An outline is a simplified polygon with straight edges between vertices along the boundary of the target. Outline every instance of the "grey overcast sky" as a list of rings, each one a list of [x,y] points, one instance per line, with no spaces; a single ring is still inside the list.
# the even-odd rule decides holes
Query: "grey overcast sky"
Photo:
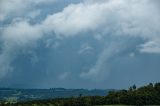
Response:
[[[160,81],[160,0],[0,0],[0,87],[32,88],[48,88],[53,87],[76,88],[116,88],[114,89],[127,88],[134,84],[140,86],[147,83]]]

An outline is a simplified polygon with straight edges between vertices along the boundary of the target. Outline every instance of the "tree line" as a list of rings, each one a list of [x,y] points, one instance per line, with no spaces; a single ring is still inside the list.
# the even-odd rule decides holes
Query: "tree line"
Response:
[[[157,83],[153,84],[151,83],[147,85],[139,88],[136,87],[136,85],[131,86],[128,90],[120,90],[110,91],[108,95],[104,96],[84,96],[81,94],[80,93],[79,97],[64,98],[60,98],[45,100],[39,100],[24,102],[20,102],[12,104],[10,103],[1,102],[0,105],[1,106],[87,106],[104,105],[120,105],[118,104],[125,105],[160,105],[160,83]]]

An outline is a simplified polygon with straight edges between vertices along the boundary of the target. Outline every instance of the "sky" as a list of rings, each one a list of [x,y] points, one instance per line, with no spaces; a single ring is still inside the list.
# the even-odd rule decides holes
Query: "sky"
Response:
[[[160,23],[160,0],[0,0],[0,87],[27,88],[52,88],[56,87],[73,88],[82,88],[95,89],[93,88],[108,89],[112,88],[117,89],[127,88],[134,84],[141,86],[147,83],[153,82],[154,83],[160,81]]]

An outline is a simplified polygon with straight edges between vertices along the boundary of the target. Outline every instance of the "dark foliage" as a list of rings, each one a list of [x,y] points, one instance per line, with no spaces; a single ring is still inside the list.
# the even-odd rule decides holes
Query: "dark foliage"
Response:
[[[25,102],[17,103],[12,104],[3,102],[0,103],[1,106],[86,106],[103,105],[113,105],[117,104],[132,105],[160,105],[160,83],[152,84],[151,82],[149,85],[142,87],[141,87],[137,89],[136,86],[137,85],[134,85],[127,90],[112,91],[106,96],[86,96],[84,98],[82,94],[81,96],[81,93],[79,97],[65,98],[59,98],[51,100],[41,100]]]

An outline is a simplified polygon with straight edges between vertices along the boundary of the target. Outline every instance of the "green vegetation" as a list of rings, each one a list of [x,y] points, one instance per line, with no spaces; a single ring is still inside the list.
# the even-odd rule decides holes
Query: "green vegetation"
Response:
[[[84,96],[80,94],[79,97],[65,98],[60,98],[48,100],[40,100],[24,102],[15,103],[1,102],[1,104],[0,105],[5,106],[10,106],[11,104],[14,106],[97,106],[114,105],[151,105],[160,105],[160,83],[152,84],[151,82],[149,85],[141,87],[137,89],[136,85],[134,85],[127,90],[112,91],[106,96]]]

